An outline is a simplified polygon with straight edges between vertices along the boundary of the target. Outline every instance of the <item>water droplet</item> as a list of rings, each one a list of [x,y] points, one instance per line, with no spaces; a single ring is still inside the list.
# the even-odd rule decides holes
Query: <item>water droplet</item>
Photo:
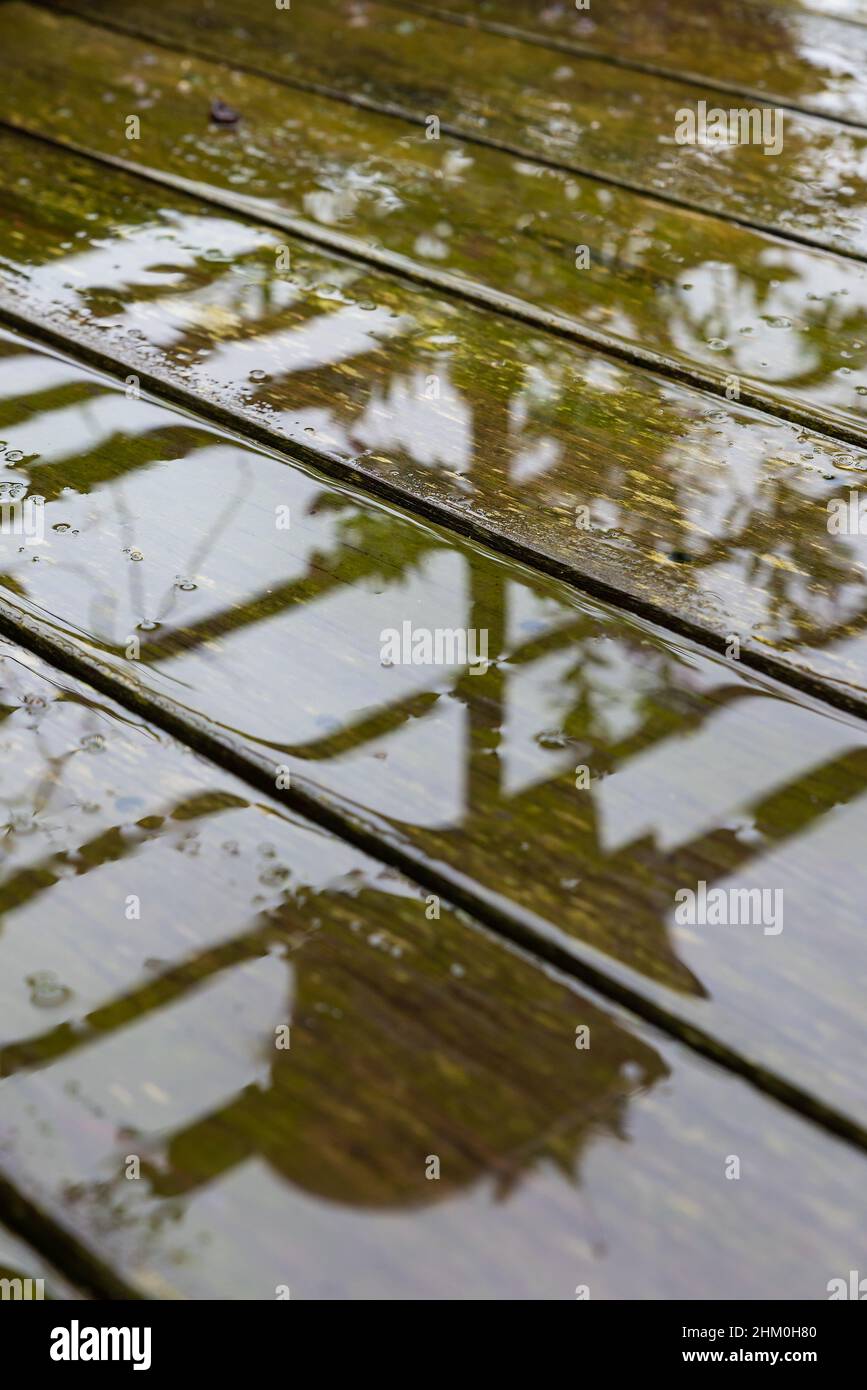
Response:
[[[536,738],[537,745],[547,749],[553,749],[567,747],[571,741],[567,735],[562,731],[544,731],[538,734]]]
[[[185,592],[193,591],[197,589],[197,585],[192,581],[181,576],[176,576],[175,587]]]
[[[260,369],[255,369],[249,372],[249,380],[255,382],[263,382],[271,380],[269,374]]]
[[[81,748],[91,752],[100,752],[104,750],[105,746],[105,740],[104,736],[98,733],[91,733],[83,737],[80,741]]]
[[[30,989],[30,1002],[38,1008],[51,1008],[60,1006],[72,998],[72,991],[61,983],[53,972],[47,971],[41,971],[26,977],[26,983]]]

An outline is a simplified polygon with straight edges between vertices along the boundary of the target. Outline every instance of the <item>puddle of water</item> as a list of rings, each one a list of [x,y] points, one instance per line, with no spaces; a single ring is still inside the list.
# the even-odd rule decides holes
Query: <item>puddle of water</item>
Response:
[[[865,962],[860,915],[867,751],[861,727],[766,689],[731,661],[711,659],[532,573],[274,457],[237,446],[220,433],[82,371],[74,404],[66,404],[70,383],[8,402],[3,427],[25,457],[11,472],[44,495],[45,545],[3,536],[3,585],[9,600],[99,653],[120,672],[211,721],[272,773],[338,802],[389,839],[429,857],[538,926],[605,953],[606,969],[618,970],[736,1048],[859,1114]],[[675,894],[704,882],[729,892],[763,889],[785,901],[785,924],[689,927]],[[27,359],[26,345],[7,340],[6,366]],[[470,669],[475,646],[486,650],[488,669]],[[812,1045],[804,1048],[803,1019],[810,1016]],[[57,967],[30,961],[24,974]]]
[[[4,1172],[142,1292],[151,1296],[345,1297],[363,1283],[366,1297],[455,1296],[573,1297],[576,1285],[589,1283],[593,1297],[724,1293],[778,1287],[787,1296],[821,1296],[826,1281],[851,1261],[847,1232],[863,1200],[863,1158],[683,1049],[492,940],[392,872],[258,796],[104,698],[3,642],[0,646],[3,762],[0,789],[0,1002]],[[26,979],[36,968],[67,987],[48,1010],[28,1001]],[[750,1168],[743,1200],[731,1205],[722,1174],[734,1151]],[[26,1266],[0,1235],[0,1274],[18,1275]]]
[[[119,355],[129,366],[127,394],[135,395],[137,370],[157,373],[290,439],[344,460],[360,458],[365,469],[418,495],[463,508],[476,519],[665,608],[841,683],[863,688],[862,640],[867,523],[859,514],[867,454],[755,412],[675,385],[519,325],[452,304],[292,242],[289,274],[276,268],[274,232],[216,215],[187,200],[164,212],[164,195],[124,179],[123,226],[104,204],[103,170],[0,134],[0,169],[15,189],[14,211],[30,229],[16,238],[14,217],[0,229],[0,279],[21,311]],[[716,302],[746,305],[737,273],[725,263],[685,273],[668,324],[688,355],[693,352],[689,313],[735,342],[738,372],[760,371],[772,339],[780,381],[808,379],[834,410],[842,400],[836,366],[823,370],[811,344],[816,323],[800,335],[796,299],[804,295],[815,255],[778,244],[763,253],[778,289],[747,290],[755,332],[731,335],[716,315]],[[0,441],[15,455],[16,393],[39,397],[68,381],[63,406],[45,410],[31,447],[84,447],[83,428],[94,442],[121,425],[144,432],[149,417],[143,404],[98,400],[83,425],[75,414],[83,389],[63,363],[18,352],[0,358]],[[853,293],[862,268],[826,258],[829,344],[848,342],[853,372],[865,342]],[[97,208],[90,231],[68,243],[68,199]],[[843,509],[843,530],[830,535],[829,506]],[[59,190],[49,212],[46,189]],[[19,173],[25,147],[29,172]],[[18,486],[11,469],[3,485]]]

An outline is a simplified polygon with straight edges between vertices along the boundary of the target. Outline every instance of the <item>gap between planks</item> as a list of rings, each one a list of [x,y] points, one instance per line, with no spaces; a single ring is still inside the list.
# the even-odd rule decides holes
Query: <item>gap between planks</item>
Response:
[[[380,250],[352,236],[325,229],[319,225],[229,191],[97,151],[71,140],[62,140],[1,116],[0,128],[41,143],[182,194],[256,224],[270,227],[401,280],[416,284],[570,341],[597,349],[608,356],[726,400],[726,372],[714,372],[694,365],[687,367],[652,349],[629,344],[530,302],[453,273],[423,266],[402,253]],[[833,440],[867,449],[867,427],[852,428],[843,423],[820,420],[811,410],[781,401],[748,385],[741,385],[739,403]],[[820,247],[822,254],[846,262],[867,260]],[[785,244],[779,232],[764,233]],[[814,252],[817,246],[805,243]]]
[[[814,119],[823,120],[857,130],[867,130],[867,122],[840,115],[829,116],[777,95],[770,95],[746,85],[708,77],[700,72],[671,68],[597,50],[575,39],[563,38],[551,33],[534,34],[525,29],[483,17],[444,10],[420,0],[387,0],[393,7],[460,28],[483,31],[530,45],[587,59],[625,71],[634,71],[649,76],[696,86],[727,95],[745,97],[764,106],[775,107]],[[839,24],[851,24],[863,32],[864,22],[830,12],[822,12],[822,16]],[[92,22],[98,22],[85,10],[75,9],[76,13]],[[30,0],[38,6],[52,8],[47,0]],[[105,27],[120,28],[115,21],[105,21]]]
[[[574,174],[587,180],[635,194],[649,200],[775,237],[781,241],[867,264],[867,253],[838,251],[775,225],[721,210],[710,211],[707,207],[659,190],[650,190],[641,184],[577,163],[568,164],[504,140],[471,132],[441,119],[439,128],[451,138],[506,154],[561,172]],[[243,61],[217,59],[206,51],[176,39],[155,35],[151,32],[67,6],[60,12],[46,0],[27,0],[34,8],[46,10],[55,16],[69,14],[93,27],[151,43],[169,52],[175,52],[227,67],[284,87],[307,92],[359,109],[424,128],[426,118],[399,104],[380,101],[355,93],[344,93],[327,85],[288,77]],[[809,119],[832,126],[844,125],[848,128],[866,129],[854,122],[846,122],[811,111],[788,107]],[[427,17],[439,20],[443,17],[433,10],[425,11]],[[688,79],[680,74],[666,79],[687,83]],[[524,39],[524,34],[512,33],[505,37]],[[773,104],[763,97],[758,99],[769,109]],[[587,54],[588,59],[598,61],[597,54]],[[86,152],[71,144],[78,154]],[[700,85],[709,85],[700,78]]]
[[[406,873],[422,886],[430,887],[494,931],[621,1004],[712,1061],[825,1128],[862,1148],[867,1148],[867,1132],[808,1094],[782,1081],[672,1015],[587,961],[579,962],[508,913],[491,909],[471,890],[466,892],[422,859],[386,844],[336,809],[324,805],[319,798],[297,790],[285,796],[286,803],[326,829]],[[182,388],[170,389],[158,378],[145,378],[156,396],[175,399],[201,415],[212,416],[249,439],[256,437],[291,460],[293,453],[325,471],[330,471],[428,516],[592,594],[691,637],[716,650],[722,650],[725,642],[695,625],[675,620],[652,604],[642,604],[612,586],[576,574],[568,566],[472,522],[467,516],[438,504],[426,504],[347,462],[294,443],[291,450],[281,438],[264,428],[258,430],[232,412],[224,411]],[[23,624],[20,615],[0,600],[0,629],[15,641],[109,694],[250,784],[274,796],[273,779],[248,756],[226,745],[206,722],[177,712],[157,696],[127,686],[99,662],[81,656],[34,622]],[[98,1296],[128,1299],[140,1296],[0,1177],[0,1205],[8,1224],[40,1248],[84,1288]],[[422,119],[404,109],[336,92],[321,84],[291,81],[241,62],[233,66],[274,81],[422,125]],[[743,663],[847,710],[853,706],[821,681],[803,678],[772,660],[745,654]],[[42,337],[110,371],[125,369],[120,360],[74,344],[60,333],[37,327],[8,310],[0,310],[0,316],[24,331]],[[575,45],[531,39],[520,31],[437,12],[433,7],[397,1],[401,8],[419,11],[444,22],[483,28],[575,53]],[[171,176],[155,176],[136,166],[78,148],[76,152],[167,186],[188,184]],[[442,129],[458,139],[525,157],[525,151],[502,141],[469,136],[445,123]],[[586,51],[586,57],[656,75],[686,79],[653,66],[627,62]],[[276,224],[288,227],[301,238],[333,246],[335,238],[308,235],[294,219],[284,217]],[[649,196],[639,185],[578,170],[588,177]],[[744,219],[721,215],[722,219],[765,230],[784,240],[801,241]],[[151,39],[138,29],[107,21],[103,27]],[[507,297],[491,296],[493,303],[484,305],[509,313]],[[194,47],[158,40],[162,47],[199,54]],[[740,89],[700,79],[711,89],[737,93]],[[388,256],[373,262],[388,271],[400,257]],[[690,381],[690,374],[677,372],[655,362],[655,369]],[[534,162],[569,169],[559,161],[534,157]],[[695,205],[665,196],[657,199],[692,209]],[[563,335],[592,342],[592,336],[569,330]],[[235,199],[210,197],[209,201],[230,207]],[[614,355],[636,360],[628,351],[607,348]],[[415,273],[412,277],[431,284],[432,275]],[[825,436],[847,438],[847,434],[823,429]],[[448,291],[470,299],[461,287]],[[854,431],[847,442],[863,442]],[[811,416],[805,415],[803,422],[815,429]],[[271,220],[256,209],[257,221]],[[200,185],[192,185],[198,197],[204,196]],[[709,380],[701,384],[717,390]]]
[[[0,1167],[0,1219],[9,1231],[23,1239],[86,1297],[101,1300],[141,1301],[141,1294],[41,1209],[37,1203],[22,1194],[19,1188],[5,1178]]]
[[[573,590],[649,622],[718,655],[726,655],[727,636],[575,566],[479,520],[459,507],[412,492],[392,483],[363,465],[364,453],[349,460],[285,436],[180,384],[148,371],[140,365],[66,336],[61,330],[23,316],[0,300],[0,323],[119,380],[132,372],[155,397],[231,431],[241,443],[255,443],[277,453],[289,466],[299,462],[313,467],[326,476],[350,483],[468,539],[568,585]],[[867,721],[867,692],[790,665],[769,653],[742,648],[738,664],[832,708]]]
[[[504,907],[495,895],[457,872],[445,870],[413,847],[388,841],[377,829],[374,821],[365,820],[335,798],[297,787],[275,789],[273,762],[241,746],[209,719],[145,688],[99,656],[57,634],[49,623],[26,614],[0,595],[0,634],[104,693],[226,771],[405,876],[473,918],[497,936],[519,946],[534,958],[585,984],[790,1109],[860,1149],[867,1151],[867,1128],[796,1085],[759,1065],[648,997],[633,985],[628,973],[603,952],[574,941],[567,950],[549,925],[530,912]]]

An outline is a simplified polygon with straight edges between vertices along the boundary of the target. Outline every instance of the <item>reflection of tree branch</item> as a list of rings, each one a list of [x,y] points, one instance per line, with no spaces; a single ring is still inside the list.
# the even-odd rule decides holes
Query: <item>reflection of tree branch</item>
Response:
[[[671,858],[685,883],[689,874],[695,882],[695,866],[717,862],[719,846],[725,845],[725,876],[740,872],[757,854],[762,857],[770,846],[783,845],[795,839],[824,815],[863,796],[867,785],[867,748],[858,748],[816,768],[811,768],[751,806],[751,817],[762,838],[761,845],[747,844],[737,838],[731,830],[717,827],[672,853]]]
[[[134,840],[128,829],[117,824],[101,832],[91,840],[83,842],[72,855],[68,850],[49,856],[39,862],[20,869],[3,880],[3,910],[7,913],[33,903],[41,894],[71,874],[80,877],[108,864],[119,862],[132,854],[145,842],[168,828],[171,822],[216,815],[234,807],[244,807],[247,802],[224,792],[200,793],[177,803],[163,813],[163,823],[159,832],[152,822],[141,833],[141,838]]]
[[[0,1078],[8,1077],[20,1071],[38,1069],[51,1064],[61,1058],[97,1043],[111,1033],[166,1007],[189,991],[228,969],[262,955],[276,929],[273,923],[267,922],[260,929],[242,931],[234,938],[181,963],[142,985],[118,996],[74,1023],[64,1022],[39,1035],[4,1045],[0,1050]]]

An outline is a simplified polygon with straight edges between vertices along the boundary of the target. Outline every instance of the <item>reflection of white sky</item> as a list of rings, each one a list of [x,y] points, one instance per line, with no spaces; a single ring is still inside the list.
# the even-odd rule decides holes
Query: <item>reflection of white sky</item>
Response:
[[[91,245],[87,250],[52,259],[39,266],[28,268],[28,277],[41,296],[47,296],[57,303],[74,304],[80,292],[96,289],[122,290],[128,288],[144,289],[175,284],[182,278],[182,271],[195,265],[198,259],[212,247],[228,258],[243,255],[263,247],[273,247],[278,236],[275,232],[234,219],[178,213],[166,208],[161,212],[159,224],[149,223],[123,230],[123,234],[106,238],[102,245]]]
[[[253,1155],[182,1198],[154,1199],[144,1182],[123,1183],[123,1226],[106,1229],[103,1181],[116,1179],[127,1147],[118,1147],[114,1100],[106,1120],[92,1113],[104,1090],[100,1063],[49,1069],[3,1083],[10,1142],[6,1163],[25,1190],[57,1203],[73,1188],[83,1193],[74,1207],[77,1230],[155,1297],[248,1298],[273,1301],[278,1285],[289,1285],[293,1300],[324,1298],[570,1298],[578,1282],[589,1283],[593,1297],[643,1298],[648,1294],[648,1263],[635,1259],[636,1228],[659,1247],[652,1293],[667,1298],[750,1296],[759,1299],[784,1269],[786,1297],[816,1297],[816,1271],[847,1270],[852,1238],[845,1222],[817,1229],[813,1195],[828,1191],[827,1146],[799,1116],[777,1106],[770,1140],[766,1099],[743,1081],[657,1036],[650,1043],[670,1070],[663,1087],[634,1091],[626,1110],[627,1143],[600,1129],[581,1152],[580,1185],[546,1162],[530,1164],[506,1201],[495,1199],[492,1176],[481,1164],[478,1179],[443,1200],[365,1208],[327,1200],[284,1178],[264,1159]],[[203,1034],[203,1046],[184,1046],[167,1058],[185,1017],[182,1009],[160,1039],[161,1014],[137,1038],[140,1059],[130,1057],[132,1078],[141,1078],[141,1056],[155,1055],[154,1083],[188,1097],[188,1124],[201,1113],[196,1094],[198,1071],[215,1059],[206,1046],[214,1025]],[[834,1168],[834,1195],[839,1211],[860,1211],[863,1198],[863,1160],[856,1151],[839,1145]],[[707,1185],[708,1165],[730,1151],[753,1153],[753,1177],[733,1203],[721,1184]],[[262,1011],[259,1032],[263,1047],[274,995],[270,977],[239,974],[237,987],[254,985]],[[228,1049],[247,1046],[246,1019],[235,1029],[223,996],[212,995]],[[332,1021],[329,1044],[336,1064],[350,1043],[342,1020]],[[296,1116],[300,1135],[316,1132],[314,1111],[302,1103]],[[387,1141],[375,1111],[364,1115],[373,1148]],[[682,1160],[676,1189],[652,1177],[670,1171],[673,1153]],[[693,1217],[702,1211],[717,1233],[709,1260],[705,1224]],[[112,1054],[114,1070],[123,1070],[127,1054],[120,1048]],[[61,1082],[80,1079],[81,1091],[63,1091]],[[467,1094],[466,1122],[471,1125],[473,1097]],[[648,1201],[660,1219],[648,1226]],[[540,1231],[547,1232],[540,1260]],[[406,1007],[415,1004],[410,984]]]
[[[561,382],[555,382],[535,365],[531,365],[525,370],[523,387],[509,401],[509,420],[514,452],[509,472],[512,482],[524,483],[554,470],[562,456],[562,443],[547,435],[542,435],[535,439],[530,434],[525,447],[521,446],[521,437],[530,424],[532,408],[537,403],[543,404],[555,398],[561,386]]]
[[[771,701],[761,696],[748,696],[735,703],[715,708],[694,731],[664,739],[634,756],[594,788],[602,848],[610,854],[649,834],[661,850],[671,850],[698,838],[742,809],[865,741],[847,723],[833,719],[817,720],[813,711],[782,701]]]
[[[863,1003],[867,989],[867,967],[864,950],[863,858],[867,829],[867,795],[862,794],[847,804],[833,807],[792,836],[750,856],[735,874],[709,882],[709,888],[782,889],[782,933],[766,937],[760,924],[680,927],[675,921],[674,888],[667,926],[680,959],[703,979],[712,983],[715,1006],[726,1008],[734,1035],[756,1037],[754,999],[768,998],[776,1001],[764,1020],[776,1058],[797,1059],[797,1079],[804,1088],[833,1101],[842,1091],[849,1105],[863,1095],[863,1060],[867,1046],[867,1024]],[[846,1038],[846,1046],[834,1046],[832,1039]],[[751,981],[752,990],[744,992],[744,980]],[[805,1028],[813,1041],[805,1047]],[[695,888],[695,881],[678,886]]]
[[[506,617],[506,649],[511,651],[545,634],[565,625],[573,624],[583,610],[576,605],[561,602],[544,593],[540,593],[529,584],[510,581],[507,588]]]
[[[312,549],[326,553],[334,547],[339,516],[325,509],[310,517],[307,510],[322,496],[321,484],[279,460],[222,442],[215,431],[213,444],[191,450],[180,458],[154,461],[86,495],[69,492],[46,504],[46,564],[21,566],[20,573],[34,601],[76,622],[82,620],[104,640],[122,642],[144,616],[183,626],[191,625],[304,573]],[[275,522],[275,506],[290,505],[291,529],[278,531]],[[80,529],[80,536],[53,535],[50,528],[58,520]],[[156,413],[153,425],[180,424],[179,419],[156,407],[146,407]],[[199,585],[196,591],[180,592],[174,587],[178,574]],[[145,555],[144,563],[131,563],[123,547],[136,547]],[[118,401],[129,411],[143,411],[145,403]],[[227,537],[231,542],[231,565],[226,564]],[[130,433],[125,413],[122,428]]]
[[[180,654],[171,664],[171,675],[193,682],[199,691],[206,689],[208,716],[231,723],[238,717],[238,690],[249,684],[250,673],[261,669],[262,655],[272,644],[288,654],[277,678],[258,690],[245,716],[247,731],[257,736],[295,743],[315,741],[355,720],[363,709],[387,707],[421,691],[447,687],[460,668],[421,665],[381,666],[381,632],[410,620],[415,628],[459,628],[467,623],[466,564],[460,553],[439,552],[424,557],[418,570],[404,579],[375,586],[343,584],[322,596],[230,635],[222,641],[218,665],[206,653]],[[291,698],[291,715],[285,711]]]
[[[272,276],[267,283],[267,296],[262,281],[242,278],[234,269],[195,289],[178,295],[166,295],[154,300],[140,300],[128,305],[120,316],[112,315],[122,332],[142,332],[148,341],[166,350],[194,329],[213,333],[220,349],[220,336],[226,331],[240,331],[265,315],[272,316],[301,299],[302,290],[277,276]]]
[[[81,381],[84,375],[80,366],[74,366],[49,356],[27,353],[0,357],[0,399],[13,399],[50,390]],[[6,426],[7,433],[13,426]]]
[[[339,795],[377,814],[411,825],[435,829],[459,826],[466,813],[466,753],[467,719],[464,704],[442,697],[430,713],[410,720],[383,737],[369,739],[358,748],[327,762],[327,785]],[[321,763],[315,768],[317,778],[323,769]]]
[[[52,463],[86,454],[115,436],[136,437],[158,429],[181,425],[180,419],[167,416],[164,407],[139,399],[128,399],[122,391],[109,390],[72,405],[41,412],[22,421],[15,434],[25,442],[19,446],[27,453],[38,452],[41,464]]]
[[[776,568],[764,561],[756,571],[751,553],[738,553],[696,574],[699,589],[712,601],[721,593],[726,594],[726,612],[739,615],[738,632],[804,643],[802,615],[806,614],[813,631],[856,618],[865,609],[865,587],[860,580],[838,586],[830,599],[815,590],[809,575],[796,575],[786,571],[783,576],[782,595],[771,593],[771,586],[779,577]],[[829,654],[832,649],[826,644],[820,649],[810,650],[810,667],[817,673],[835,663]],[[855,669],[863,664],[863,637],[857,641],[862,650]]]
[[[405,325],[386,309],[362,310],[356,305],[347,305],[333,312],[320,315],[291,328],[232,342],[221,343],[210,355],[201,361],[201,374],[222,384],[245,379],[251,370],[264,370],[272,377],[279,378],[348,360],[375,350],[381,339],[400,335]]]
[[[867,270],[857,263],[809,251],[771,246],[759,253],[758,268],[778,283],[759,296],[759,283],[737,271],[733,266],[712,261],[690,266],[678,275],[679,286],[671,296],[667,321],[672,343],[687,357],[697,352],[722,369],[770,383],[783,383],[816,370],[821,360],[818,346],[808,330],[807,316],[812,312],[818,322],[826,322],[840,350],[849,346],[840,336],[843,320],[867,316]],[[851,377],[831,379],[823,388],[834,398],[847,401],[851,406],[854,387],[864,379],[863,356],[856,349],[851,360],[841,358],[834,365],[856,367]],[[719,338],[728,344],[727,352],[708,353],[707,338]]]
[[[642,706],[648,695],[658,692],[659,678],[655,664],[646,669],[639,666],[630,647],[614,638],[604,638],[586,646],[583,653],[594,724],[608,742],[619,742],[640,731],[645,717]]]
[[[857,690],[867,690],[867,678],[864,674],[864,657],[865,639],[863,630],[850,637],[843,637],[832,643],[810,648],[807,657],[810,667],[818,672]],[[859,595],[860,603],[851,603],[853,617],[862,612],[865,607],[862,588]]]
[[[290,1023],[294,983],[293,962],[270,955],[230,967],[197,988],[188,989],[181,999],[137,1019],[98,1041],[51,1063],[51,1086],[77,1088],[83,1108],[97,1112],[100,1124],[131,1125],[147,1133],[194,1123],[233,1099],[243,1088],[268,1079],[274,1057],[274,1030],[278,1024]],[[70,1135],[70,1146],[74,1151],[77,1139]]]
[[[770,475],[767,432],[745,431],[740,421],[719,410],[719,419],[694,421],[687,440],[670,447],[660,458],[659,472],[675,490],[678,511],[699,533],[688,533],[685,543],[694,546],[701,555],[703,537],[714,539],[731,535],[749,521],[751,513],[761,502],[760,484]],[[785,478],[798,476],[799,469],[782,469],[778,464],[776,470]],[[627,514],[622,524],[630,525]],[[699,458],[701,462],[700,470],[695,464]],[[816,506],[824,505],[817,497]],[[660,525],[665,526],[664,516]]]
[[[517,796],[531,787],[555,779],[568,769],[573,769],[578,760],[570,747],[552,749],[541,746],[538,741],[539,731],[562,730],[574,700],[574,685],[567,682],[568,672],[575,666],[578,655],[574,644],[567,644],[565,649],[540,658],[526,666],[515,666],[508,673],[506,681],[506,707],[499,750],[502,767],[502,786],[506,797]]]
[[[440,466],[466,473],[472,461],[472,415],[463,395],[451,383],[447,364],[438,362],[434,371],[417,370],[408,374],[390,376],[386,393],[373,381],[369,401],[363,414],[353,425],[353,436],[362,446],[374,450],[406,451],[414,461],[428,467]],[[435,374],[439,385],[439,399],[431,399],[426,396],[428,377]]]
[[[553,471],[559,463],[562,453],[562,443],[549,437],[543,437],[518,452],[510,470],[510,477],[513,482],[524,483]]]
[[[292,844],[290,891],[299,888],[299,866],[303,883],[317,889],[365,863],[357,851],[343,842],[269,818],[254,806],[168,822],[126,857],[89,868],[83,885],[79,875],[63,877],[5,915],[0,940],[0,961],[5,977],[12,981],[0,1020],[0,1045],[35,1036],[67,1019],[80,1018],[120,994],[152,981],[154,973],[143,968],[145,958],[159,959],[164,970],[254,928],[263,910],[281,901],[282,881],[265,887],[260,873],[285,859],[264,860],[259,853],[261,843],[275,839]],[[88,753],[68,761],[63,772],[61,809],[40,813],[40,824],[58,826],[53,835],[31,834],[18,838],[8,869],[20,871],[28,860],[23,845],[37,864],[46,854],[91,841],[112,827],[149,816],[167,816],[183,798],[202,796],[202,778],[191,760],[179,770],[177,749],[138,737],[143,746],[134,765],[138,804],[126,813],[109,793],[96,810],[75,813],[71,802],[87,802],[94,792]],[[47,1012],[31,1003],[26,978],[48,968],[73,997]],[[91,899],[116,907],[110,928],[96,915],[84,937],[76,930],[83,887]],[[179,844],[194,834],[197,851],[189,873],[178,872]],[[171,905],[150,899],[141,884],[172,880]],[[126,922],[124,911],[129,893],[142,893],[142,922]],[[118,731],[101,725],[116,752]],[[223,847],[232,840],[239,851],[228,858]]]

